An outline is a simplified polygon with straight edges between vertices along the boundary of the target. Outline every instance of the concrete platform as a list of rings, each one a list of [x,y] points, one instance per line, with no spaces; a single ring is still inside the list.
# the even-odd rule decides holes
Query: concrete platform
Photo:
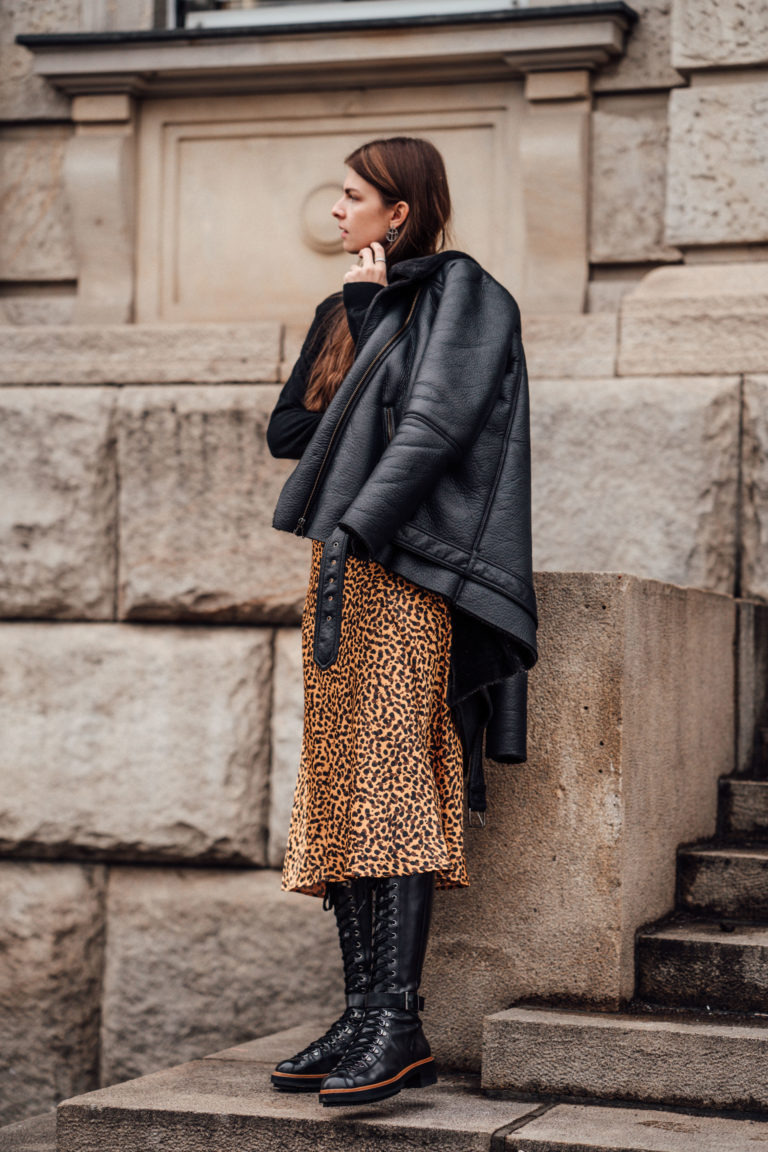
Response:
[[[692,920],[688,922],[659,926],[639,934],[637,940],[637,997],[660,1006],[710,1009],[722,1011],[768,1013],[768,923],[728,925],[729,931],[722,930],[716,920]]]
[[[502,1090],[542,1097],[568,1096],[718,1110],[738,1109],[768,1114],[768,1028],[755,1023],[679,1015],[652,1015],[566,1011],[517,1007],[485,1018],[482,1086],[487,1090]]]
[[[681,850],[678,854],[678,906],[687,911],[715,917],[768,921],[768,844],[762,846],[742,847],[704,847]]]

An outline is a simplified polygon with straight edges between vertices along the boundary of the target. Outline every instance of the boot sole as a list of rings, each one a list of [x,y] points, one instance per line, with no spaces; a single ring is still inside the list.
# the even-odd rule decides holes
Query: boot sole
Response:
[[[328,1073],[303,1075],[280,1073],[272,1073],[271,1080],[273,1087],[280,1091],[289,1092],[317,1092],[320,1083]]]
[[[360,1088],[338,1089],[321,1089],[319,1095],[320,1102],[325,1106],[356,1106],[382,1100],[397,1094],[404,1088],[421,1088],[433,1085],[438,1081],[433,1057],[429,1057],[405,1068],[395,1077]]]

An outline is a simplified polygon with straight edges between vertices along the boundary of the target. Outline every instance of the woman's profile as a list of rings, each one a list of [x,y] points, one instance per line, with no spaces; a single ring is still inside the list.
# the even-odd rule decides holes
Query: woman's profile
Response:
[[[320,303],[294,368],[271,415],[267,438],[272,455],[299,460],[280,495],[273,526],[312,538],[311,570],[302,621],[304,712],[302,748],[283,875],[283,889],[321,897],[337,916],[347,1007],[322,1037],[276,1066],[271,1083],[283,1091],[317,1091],[323,1105],[362,1105],[436,1080],[434,1061],[422,1027],[420,987],[434,890],[468,885],[464,849],[464,803],[480,821],[486,808],[481,745],[495,761],[524,761],[526,671],[536,660],[536,604],[532,585],[528,395],[518,307],[510,294],[466,253],[443,250],[452,209],[441,153],[428,140],[400,137],[366,143],[347,157],[343,193],[332,209],[346,251],[358,257],[339,291]]]

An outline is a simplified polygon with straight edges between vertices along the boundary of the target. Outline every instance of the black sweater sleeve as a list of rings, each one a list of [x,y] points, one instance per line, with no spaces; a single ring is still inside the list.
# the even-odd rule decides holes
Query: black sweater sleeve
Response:
[[[270,452],[276,458],[299,459],[310,442],[324,412],[305,408],[304,401],[313,363],[322,346],[328,320],[339,301],[341,294],[335,293],[320,304],[303,344],[299,357],[282,389],[271,415],[267,431],[267,441]],[[344,286],[343,299],[352,336],[356,340],[368,305],[381,286],[373,283],[360,282]]]

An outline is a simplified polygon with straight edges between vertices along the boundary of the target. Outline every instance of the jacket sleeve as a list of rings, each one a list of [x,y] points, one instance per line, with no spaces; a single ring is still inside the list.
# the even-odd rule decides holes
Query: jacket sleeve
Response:
[[[282,389],[271,415],[267,430],[267,441],[270,452],[276,458],[300,458],[313,435],[324,412],[307,409],[303,403],[313,362],[322,345],[328,316],[339,297],[338,293],[321,302],[302,346],[299,357]]]
[[[479,434],[497,398],[520,316],[510,296],[474,262],[462,261],[450,266],[426,346],[395,434],[371,474],[340,520],[340,525],[361,542],[374,557],[429,496],[444,472],[460,459]]]

